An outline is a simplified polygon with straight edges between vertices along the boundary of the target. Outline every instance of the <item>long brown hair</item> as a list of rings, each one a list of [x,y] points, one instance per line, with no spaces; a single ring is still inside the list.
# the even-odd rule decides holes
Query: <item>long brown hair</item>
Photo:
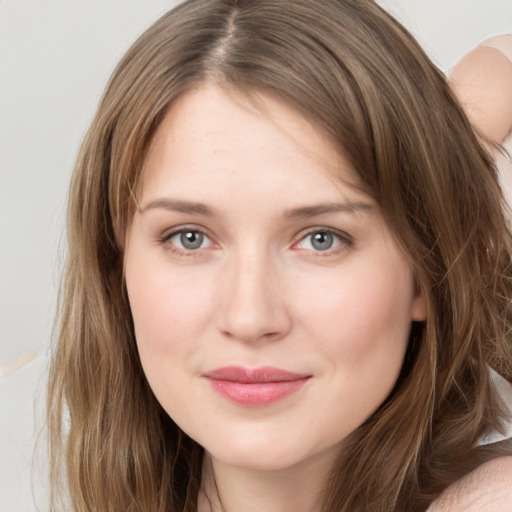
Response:
[[[200,484],[202,449],[165,414],[150,390],[139,361],[123,279],[122,239],[136,207],[145,157],[156,129],[173,99],[205,80],[247,92],[261,90],[273,93],[301,111],[343,151],[359,175],[366,191],[376,199],[386,220],[411,261],[428,306],[427,322],[413,325],[407,356],[395,389],[377,412],[351,435],[325,489],[324,511],[421,511],[446,487],[481,462],[511,450],[510,443],[478,447],[478,440],[492,431],[500,431],[506,414],[493,382],[491,368],[510,381],[512,377],[510,236],[503,213],[503,201],[491,160],[481,147],[444,78],[405,29],[371,0],[188,0],[167,14],[138,39],[115,70],[81,149],[72,180],[68,216],[68,260],[63,282],[59,315],[60,329],[50,376],[48,408],[52,473],[52,507],[57,507],[60,486],[65,485],[74,511],[116,511],[173,512],[194,510]]]

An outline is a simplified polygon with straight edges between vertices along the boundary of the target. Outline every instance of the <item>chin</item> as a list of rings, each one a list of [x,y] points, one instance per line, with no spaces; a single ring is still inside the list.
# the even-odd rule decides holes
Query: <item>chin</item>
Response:
[[[299,466],[303,463],[318,457],[335,457],[340,447],[309,446],[296,435],[291,434],[278,440],[267,436],[259,441],[253,437],[249,440],[239,438],[235,440],[231,438],[223,441],[204,445],[206,450],[213,458],[226,465],[252,471],[263,471],[270,472],[284,470]]]
[[[297,453],[291,454],[281,452],[277,453],[272,448],[268,447],[264,450],[260,450],[253,453],[244,452],[216,453],[207,452],[214,458],[225,465],[250,471],[265,472],[276,472],[288,469],[299,464],[303,460]]]

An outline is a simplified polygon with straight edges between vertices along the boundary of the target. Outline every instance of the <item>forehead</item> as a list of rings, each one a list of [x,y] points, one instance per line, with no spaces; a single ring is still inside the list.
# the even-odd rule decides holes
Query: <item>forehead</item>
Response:
[[[305,187],[331,188],[341,184],[358,189],[358,178],[339,147],[316,125],[312,123],[301,113],[276,96],[256,91],[249,93],[225,89],[209,84],[204,84],[179,97],[169,108],[153,139],[143,171],[142,195],[153,194],[160,189],[170,186],[180,189],[180,184],[195,188],[197,193],[208,187],[222,188],[235,182],[240,186],[244,183],[256,188],[271,181],[283,190]]]

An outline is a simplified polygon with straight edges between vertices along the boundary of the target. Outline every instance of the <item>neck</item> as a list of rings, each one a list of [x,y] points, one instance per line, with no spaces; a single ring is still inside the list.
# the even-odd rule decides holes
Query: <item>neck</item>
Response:
[[[333,462],[332,456],[320,455],[289,468],[274,470],[264,470],[243,468],[227,465],[205,453],[203,465],[202,483],[198,506],[198,512],[238,512],[242,510],[246,512],[320,512],[323,493]]]

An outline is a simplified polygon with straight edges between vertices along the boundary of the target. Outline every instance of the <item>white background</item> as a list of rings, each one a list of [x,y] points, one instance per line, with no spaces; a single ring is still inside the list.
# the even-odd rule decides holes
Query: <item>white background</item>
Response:
[[[34,510],[30,480],[35,430],[42,425],[33,419],[34,395],[40,404],[44,385],[45,356],[51,335],[59,275],[65,254],[64,215],[68,182],[78,148],[110,72],[136,36],[177,2],[161,0],[0,0],[0,406],[0,512],[30,512]],[[484,39],[492,35],[512,32],[512,0],[380,0],[381,4],[388,9],[410,29],[441,69],[446,71],[464,54]],[[12,366],[21,356],[33,361],[7,375]],[[39,494],[39,471],[35,465],[35,493]]]

